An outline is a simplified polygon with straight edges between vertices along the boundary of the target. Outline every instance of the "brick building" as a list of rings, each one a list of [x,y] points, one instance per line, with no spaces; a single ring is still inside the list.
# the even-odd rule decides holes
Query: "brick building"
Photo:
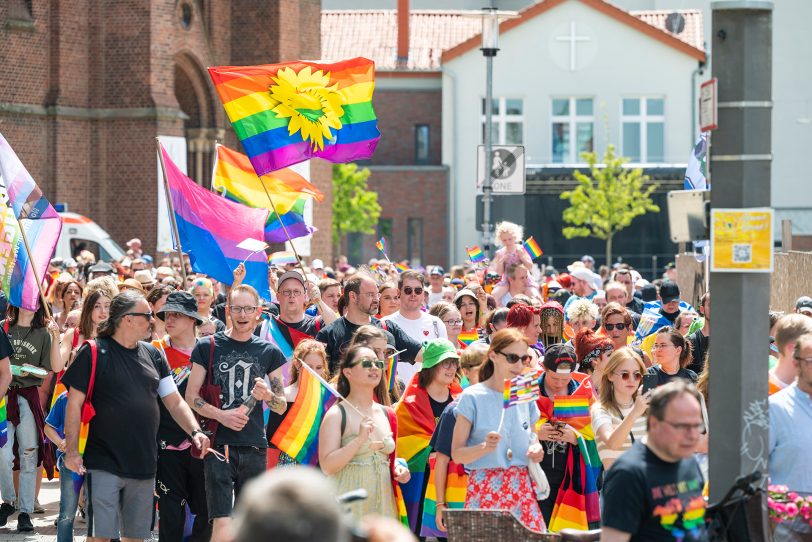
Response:
[[[185,136],[189,176],[209,187],[213,149],[216,139],[235,149],[238,145],[206,71],[206,66],[259,64],[320,57],[321,0],[118,0],[112,3],[87,0],[7,0],[0,5],[0,129],[52,202],[66,202],[71,210],[91,217],[121,242],[138,235],[150,253],[154,248],[157,232],[156,136]],[[331,202],[330,165],[317,159],[311,163],[311,180],[327,195],[324,202],[315,206],[314,221],[318,229],[311,248],[314,256],[330,259]]]

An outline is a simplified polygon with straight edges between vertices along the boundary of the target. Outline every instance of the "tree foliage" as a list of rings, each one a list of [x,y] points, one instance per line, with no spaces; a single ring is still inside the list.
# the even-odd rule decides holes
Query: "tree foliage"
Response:
[[[381,207],[378,202],[378,193],[368,189],[369,169],[365,168],[359,169],[357,165],[353,163],[346,164],[334,164],[332,172],[333,199],[332,208],[333,215],[332,222],[332,241],[337,248],[342,236],[351,232],[374,234],[381,212]]]
[[[582,153],[583,158],[589,166],[590,175],[586,175],[576,170],[573,175],[578,183],[575,189],[561,193],[560,198],[570,201],[570,207],[563,212],[562,218],[568,225],[561,230],[566,238],[591,237],[606,241],[606,263],[611,266],[612,246],[613,237],[632,223],[633,219],[649,212],[657,212],[661,209],[651,200],[651,195],[658,185],[649,182],[649,178],[639,168],[630,169],[623,166],[629,160],[624,157],[616,156],[614,146],[609,145],[604,155],[602,166],[598,164],[597,152]]]

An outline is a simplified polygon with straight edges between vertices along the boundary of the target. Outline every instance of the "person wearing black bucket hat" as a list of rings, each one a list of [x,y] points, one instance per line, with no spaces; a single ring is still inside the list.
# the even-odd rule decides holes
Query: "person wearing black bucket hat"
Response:
[[[195,516],[191,539],[196,540],[205,540],[211,537],[211,526],[208,521],[203,465],[203,460],[193,457],[186,448],[188,437],[171,417],[162,404],[158,437],[158,468],[156,476],[156,490],[160,515],[159,540],[179,540],[183,538],[186,515],[185,503],[189,504],[190,510]],[[151,343],[162,352],[168,361],[174,379],[180,393],[185,395],[187,378],[191,370],[190,354],[196,343],[196,327],[205,323],[198,311],[197,301],[191,293],[184,291],[174,291],[168,295],[164,304],[156,313],[156,317],[164,322],[167,334],[159,340],[155,340]]]

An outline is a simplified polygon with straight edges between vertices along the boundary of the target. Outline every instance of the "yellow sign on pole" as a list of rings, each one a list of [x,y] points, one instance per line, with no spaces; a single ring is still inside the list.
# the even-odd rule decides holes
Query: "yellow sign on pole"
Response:
[[[774,210],[769,208],[753,208],[749,209],[711,209],[711,272],[763,272],[768,273],[773,271],[773,234]]]

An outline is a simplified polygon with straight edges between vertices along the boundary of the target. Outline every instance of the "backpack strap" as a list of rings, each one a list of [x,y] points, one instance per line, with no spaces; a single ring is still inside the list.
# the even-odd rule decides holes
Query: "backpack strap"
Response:
[[[74,328],[74,333],[72,341],[72,351],[75,350],[78,345],[80,333],[79,327],[78,326]]]
[[[96,371],[98,356],[97,345],[95,340],[92,339],[85,341],[85,344],[88,344],[91,350],[91,370],[90,379],[88,384],[88,388],[85,399],[86,402],[90,402],[91,400],[94,388]]]
[[[323,321],[321,317],[317,317],[315,323],[316,332],[318,333],[321,329],[323,325]]]
[[[394,409],[381,405],[381,407],[385,412],[387,416],[394,440],[397,442],[397,418]],[[397,447],[389,456],[390,477],[394,484],[395,476],[395,463],[397,452]]]

